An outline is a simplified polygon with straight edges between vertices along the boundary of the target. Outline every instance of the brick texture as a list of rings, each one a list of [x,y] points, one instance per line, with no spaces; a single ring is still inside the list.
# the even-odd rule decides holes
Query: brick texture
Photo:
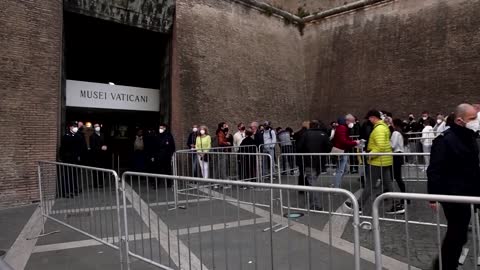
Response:
[[[232,130],[236,130],[236,123],[240,121],[247,122],[254,120],[271,120],[274,125],[299,127],[306,114],[305,99],[305,88],[301,38],[298,29],[293,26],[287,25],[280,19],[266,16],[258,11],[228,1],[208,0],[177,0],[175,38],[176,50],[173,61],[177,70],[173,72],[179,83],[173,82],[173,119],[174,131],[178,137],[185,137],[192,123],[205,124],[209,127],[211,133],[214,133],[218,123],[222,121],[229,121]]]
[[[30,203],[31,201],[38,200],[38,184],[36,172],[36,160],[55,160],[57,143],[58,127],[58,117],[61,61],[62,19],[62,1],[54,1],[32,0],[28,1],[2,0],[0,4],[0,90],[1,94],[0,103],[0,146],[1,150],[0,161],[0,207]]]
[[[264,0],[264,2],[292,13],[297,14],[299,7],[302,7],[304,11],[311,13],[320,12],[318,11],[323,11],[341,6],[347,4],[358,1],[359,0]]]
[[[368,109],[374,107],[391,111],[397,116],[406,118],[410,111],[419,116],[420,112],[425,109],[433,113],[441,112],[448,113],[460,102],[480,102],[480,92],[478,86],[480,82],[480,37],[479,33],[480,19],[478,13],[480,1],[456,0],[443,1],[431,0],[420,1],[414,0],[400,0],[329,18],[306,27],[304,38],[306,81],[309,94],[306,98],[311,116],[326,120],[332,120],[342,113],[351,112],[363,117]]]

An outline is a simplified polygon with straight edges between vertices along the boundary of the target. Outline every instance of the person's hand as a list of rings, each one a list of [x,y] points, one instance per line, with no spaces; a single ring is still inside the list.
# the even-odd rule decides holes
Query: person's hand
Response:
[[[154,162],[154,158],[152,156],[151,161]]]
[[[359,140],[355,140],[355,143],[358,145],[356,146],[360,145],[360,141]]]
[[[101,148],[101,150],[106,151],[107,150],[107,146],[105,145],[104,144]]]
[[[438,204],[435,202],[430,202],[429,205],[432,210],[436,212],[437,210],[438,212]]]

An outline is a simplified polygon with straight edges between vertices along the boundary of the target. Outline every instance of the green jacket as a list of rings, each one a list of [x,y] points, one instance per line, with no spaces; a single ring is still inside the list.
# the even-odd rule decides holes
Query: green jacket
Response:
[[[378,121],[374,126],[372,133],[370,135],[367,149],[369,153],[392,153],[392,148],[390,142],[390,131],[387,125],[384,121]],[[387,156],[373,156],[369,158],[369,164],[373,166],[379,166],[383,167],[388,166],[393,166],[393,158],[392,154]]]

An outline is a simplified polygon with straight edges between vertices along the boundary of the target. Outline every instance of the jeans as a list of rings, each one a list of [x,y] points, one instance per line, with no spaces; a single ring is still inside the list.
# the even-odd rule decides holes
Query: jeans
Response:
[[[311,186],[315,187],[319,187],[320,185],[320,179],[319,174],[315,168],[307,167],[305,169],[305,177],[307,181]],[[310,207],[315,207],[313,206],[320,207],[321,205],[321,196],[320,192],[310,192],[309,201]]]
[[[423,152],[426,153],[430,153],[431,149],[431,145],[423,145]],[[430,156],[424,156],[425,162],[425,166],[428,167],[430,162]]]
[[[392,185],[391,166],[376,166],[370,165],[369,172],[365,180],[365,187],[363,190],[360,200],[360,205],[364,205],[370,198],[372,194],[374,189],[378,189],[376,187],[377,180],[380,179],[382,183],[380,187],[383,193],[392,191]]]
[[[335,188],[340,188],[344,173],[345,173],[346,168],[348,161],[348,156],[339,156],[339,160],[336,171],[335,182]]]
[[[272,166],[273,167],[275,163],[275,148],[273,147],[265,146],[264,150],[262,151],[266,154],[270,155],[272,158],[272,164],[270,164],[270,162],[268,158],[264,157],[263,160],[263,175],[269,175],[270,173],[270,166]]]
[[[396,182],[401,192],[406,192],[406,187],[404,182],[402,178],[402,166],[404,163],[404,157],[402,156],[394,156],[393,159],[393,175]]]
[[[201,156],[198,156],[198,160],[200,167],[203,179],[204,178],[208,178],[209,168],[209,162],[203,161]]]

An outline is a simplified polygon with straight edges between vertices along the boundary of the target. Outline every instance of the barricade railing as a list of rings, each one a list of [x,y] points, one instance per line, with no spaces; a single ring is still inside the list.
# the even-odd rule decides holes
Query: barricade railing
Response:
[[[427,185],[426,166],[420,162],[421,157],[429,157],[428,153],[317,153],[309,154],[297,153],[281,155],[278,160],[280,164],[282,159],[294,157],[298,168],[298,173],[293,176],[278,174],[278,183],[283,184],[312,185],[316,186],[342,188],[348,190],[356,196],[362,210],[362,218],[371,220],[370,207],[375,197],[382,193],[396,190],[414,193],[427,193]],[[337,209],[333,215],[349,217],[349,202],[343,201],[339,198],[334,198],[333,202]],[[303,193],[292,193],[289,198],[294,202],[289,205],[297,211],[305,211],[304,203],[306,199]],[[388,214],[384,219],[402,222],[402,206],[393,205],[387,210]],[[394,166],[376,166],[368,164],[370,159],[378,159],[374,164],[382,165],[382,157],[389,156],[393,161]],[[418,215],[412,222],[425,225],[435,225],[428,218]],[[349,158],[358,158],[358,165],[348,166]],[[279,194],[279,201],[285,204],[285,194]],[[320,197],[323,206],[327,202],[327,197]],[[317,212],[326,213],[321,208]]]
[[[296,153],[296,142],[293,140],[286,142],[280,142],[264,144],[259,145],[258,150],[259,148],[259,153],[263,153],[268,154],[273,157],[272,158],[275,163],[281,154],[289,154]],[[279,171],[284,174],[293,173],[295,168],[294,161],[289,159],[285,160],[282,160],[283,164],[278,163],[274,164],[274,171],[277,172]]]
[[[119,250],[120,260],[122,261],[123,255],[121,251],[121,245],[120,236],[122,235],[120,223],[120,200],[118,183],[119,179],[116,172],[112,170],[64,163],[56,162],[38,161],[38,173],[40,204],[44,220],[43,225],[48,219],[80,233],[90,238],[98,241],[114,249]]]
[[[321,265],[329,269],[336,269],[336,265],[343,264],[349,269],[360,269],[359,222],[358,205],[353,194],[343,189],[339,189],[247,182],[149,174],[145,173],[125,172],[122,177],[123,200],[126,252],[129,256],[163,269],[277,269],[289,267],[288,269],[312,269]],[[292,192],[303,192],[311,199],[307,203],[306,209],[313,208],[319,193],[326,194],[330,198],[342,196],[353,201],[353,231],[354,238],[352,249],[353,256],[341,255],[334,252],[336,245],[333,240],[331,218],[327,221],[330,231],[324,231],[318,227],[319,215],[307,209],[305,216],[297,219],[287,218],[294,213],[289,205],[290,200],[287,195],[286,213],[284,217],[273,197],[278,193],[288,194]],[[165,187],[170,182],[176,182],[180,186],[192,187],[190,192],[179,195],[178,200],[186,206],[171,210],[175,203],[174,191]],[[292,225],[282,234],[274,234],[276,224]],[[270,196],[266,206],[258,195],[266,193]],[[327,204],[329,215],[335,211],[332,204]],[[230,185],[230,189],[216,189],[212,187]],[[327,246],[317,246],[321,238]],[[323,257],[316,254],[328,254],[328,260]],[[267,223],[269,229],[263,229]],[[303,258],[297,258],[300,253]]]
[[[204,152],[200,149],[195,152],[178,151],[174,153],[173,160],[174,175],[179,176],[194,176],[211,179],[228,180],[243,182],[273,183],[273,163],[270,155],[261,153],[256,153],[250,148],[243,148],[238,152],[225,152],[221,151],[217,152]],[[183,195],[196,192],[196,187],[186,186],[181,182],[175,182],[173,185],[175,196],[179,195]],[[266,194],[259,194],[257,199],[259,203],[261,201],[266,205],[270,204],[270,197]],[[187,168],[191,162],[197,163],[197,174],[192,174]],[[232,185],[213,185],[212,189],[230,189]],[[176,203],[174,207],[180,207]],[[252,151],[252,153],[248,153],[247,151]]]
[[[410,193],[385,193],[376,198],[372,208],[373,222],[373,232],[375,253],[376,269],[383,270],[383,255],[403,258],[409,269],[456,269],[459,264],[464,265],[464,269],[477,269],[480,262],[480,257],[478,253],[480,245],[480,233],[479,218],[476,205],[480,205],[480,197],[453,196]],[[459,219],[471,217],[463,226],[467,226],[471,222],[468,229],[472,239],[464,247],[458,261],[452,254],[445,255],[445,250],[442,256],[442,237],[445,233],[445,226],[441,223],[445,218],[440,210],[446,206],[451,211],[457,212],[457,218],[452,222],[459,224],[464,222]],[[386,220],[382,219],[382,206],[386,200],[395,201],[404,201],[405,206],[404,220],[403,224],[391,223]],[[436,229],[420,227],[412,222],[412,217],[419,215],[418,210],[406,202],[416,202],[417,207],[421,203],[424,209],[430,208],[430,215],[434,221]],[[452,237],[463,238],[459,231],[457,235]],[[473,255],[468,255],[473,246]],[[453,239],[459,241],[463,240]]]

